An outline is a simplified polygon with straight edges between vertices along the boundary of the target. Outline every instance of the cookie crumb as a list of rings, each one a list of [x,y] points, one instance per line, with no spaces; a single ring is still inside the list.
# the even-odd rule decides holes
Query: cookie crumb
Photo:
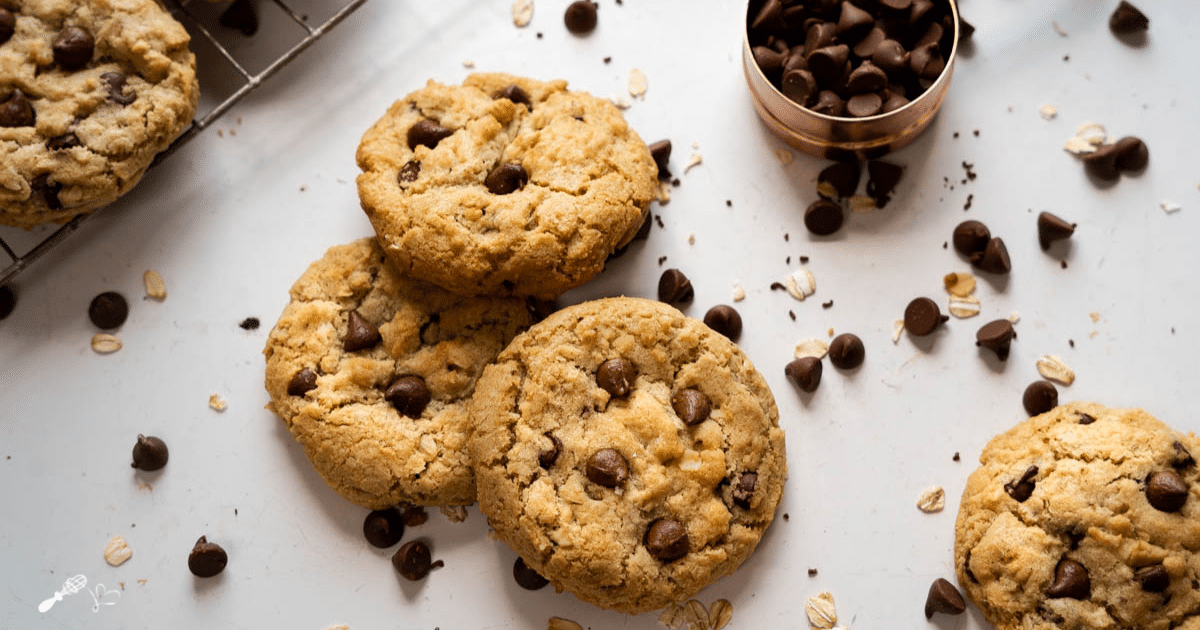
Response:
[[[617,95],[619,96],[613,96],[610,100],[618,109],[622,110],[626,110],[632,107],[632,101],[626,97]]]
[[[512,17],[514,25],[518,27],[524,27],[531,23],[534,6],[532,0],[515,0],[512,6]],[[540,38],[542,34],[540,32],[536,35]]]
[[[608,64],[610,64],[612,60],[612,56],[607,56],[603,58],[603,63]]]
[[[116,567],[122,565],[132,557],[132,550],[125,539],[119,535],[113,537],[107,544],[104,550],[104,558],[109,565]]]
[[[440,506],[439,508],[442,514],[451,522],[458,523],[465,521],[468,516],[468,512],[466,506]]]
[[[208,402],[209,407],[218,412],[223,412],[227,407],[227,402],[216,393],[210,395]]]
[[[1090,318],[1093,323],[1098,323],[1101,318],[1100,312],[1092,312],[1088,314]]]
[[[648,89],[648,81],[644,72],[634,67],[630,72],[628,80],[628,90],[630,95],[636,98],[644,96]]]
[[[137,582],[139,586],[144,586],[147,584],[148,580],[146,579],[138,579]]]
[[[945,494],[944,489],[939,486],[932,486],[923,490],[918,497],[916,505],[923,513],[933,513],[940,512],[944,509],[945,499]]]
[[[146,294],[149,297],[161,301],[167,297],[167,289],[164,281],[160,274],[152,269],[149,269],[144,272],[143,276]]]
[[[728,199],[725,201],[725,205],[728,207],[732,207],[733,203],[732,204],[732,200]]]
[[[1021,319],[1021,314],[1017,311],[1013,311],[1008,317],[1009,322],[1013,324],[1018,323]]]
[[[1058,110],[1053,104],[1047,104],[1042,106],[1039,110],[1039,112],[1042,118],[1048,121],[1053,119],[1057,116]]]
[[[660,229],[665,228],[665,226],[661,218],[661,215],[655,214],[654,217],[656,223]]]
[[[1160,206],[1165,213],[1169,214],[1173,214],[1181,210],[1182,208],[1179,204],[1169,200],[1163,200],[1160,204]]]
[[[803,264],[805,264],[809,262],[809,257],[805,255],[801,255],[799,258],[799,262]]]
[[[470,60],[462,60],[462,66],[467,69],[472,69],[476,67],[475,61]]]
[[[1052,22],[1052,26],[1056,33],[1062,37],[1066,38],[1070,34],[1056,21]]]
[[[732,296],[732,300],[735,302],[739,302],[745,299],[746,295],[744,288],[740,283],[735,283],[733,287]]]

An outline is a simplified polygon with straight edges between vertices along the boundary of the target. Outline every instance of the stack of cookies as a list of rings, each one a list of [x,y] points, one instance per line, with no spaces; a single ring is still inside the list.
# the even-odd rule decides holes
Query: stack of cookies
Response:
[[[554,298],[596,276],[612,254],[635,237],[657,192],[657,168],[648,148],[611,102],[567,89],[564,81],[543,82],[501,74],[474,74],[458,87],[430,83],[396,103],[364,136],[358,151],[360,200],[378,236],[332,248],[301,277],[265,348],[270,409],[282,418],[321,475],[342,497],[375,510],[403,504],[450,506],[478,503],[494,528],[532,570],[584,600],[615,610],[640,613],[684,600],[746,560],[773,519],[786,475],[784,440],[774,400],[764,380],[734,343],[667,304],[636,298],[608,298],[551,312]]]

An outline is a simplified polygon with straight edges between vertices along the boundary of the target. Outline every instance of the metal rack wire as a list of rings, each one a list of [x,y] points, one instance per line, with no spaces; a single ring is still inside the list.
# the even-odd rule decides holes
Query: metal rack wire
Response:
[[[190,32],[207,40],[224,59],[245,80],[239,88],[202,117],[194,119],[187,129],[152,162],[151,168],[165,159],[213,123],[251,92],[301,54],[321,37],[364,4],[367,0],[349,0],[323,23],[315,26],[309,24],[304,16],[297,12],[283,0],[270,0],[306,32],[305,36],[257,74],[252,74],[202,23],[188,8],[191,0],[168,0],[174,14],[181,18]],[[93,212],[76,216],[23,253],[18,253],[0,234],[0,249],[13,261],[0,272],[0,286],[6,284],[74,233],[82,223],[105,208]]]

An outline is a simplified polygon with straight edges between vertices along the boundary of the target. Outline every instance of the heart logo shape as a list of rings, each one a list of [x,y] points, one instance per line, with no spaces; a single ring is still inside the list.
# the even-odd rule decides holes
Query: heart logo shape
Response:
[[[95,604],[93,607],[93,612],[98,612],[100,606],[108,606],[115,605],[122,595],[118,590],[107,590],[103,584],[97,584],[94,593],[92,593]]]

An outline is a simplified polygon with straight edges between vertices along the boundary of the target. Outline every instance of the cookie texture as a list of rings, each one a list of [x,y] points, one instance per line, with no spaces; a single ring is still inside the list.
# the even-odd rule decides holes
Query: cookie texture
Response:
[[[480,506],[499,538],[511,546],[530,567],[557,587],[599,606],[625,612],[643,612],[686,600],[713,581],[737,569],[757,545],[780,503],[786,474],[785,444],[774,399],[764,379],[734,343],[664,303],[632,298],[609,298],[562,309],[515,339],[480,379],[472,412],[478,426],[470,444],[476,467]]]
[[[0,0],[0,7],[16,17],[12,36],[0,43],[0,223],[23,227],[63,221],[106,205],[133,188],[155,156],[182,133],[193,117],[199,95],[189,34],[154,0]]]
[[[281,417],[323,479],[344,498],[375,510],[403,503],[426,505],[465,505],[475,502],[475,486],[466,448],[471,427],[466,409],[482,370],[532,318],[523,300],[462,297],[399,275],[374,238],[334,247],[304,273],[291,289],[291,297],[265,346],[268,408]]]
[[[567,91],[565,81],[542,82],[503,74],[473,74],[459,87],[432,82],[395,103],[364,135],[356,156],[362,172],[357,181],[361,203],[387,251],[404,273],[464,295],[524,295],[551,299],[600,273],[609,255],[632,239],[647,216],[650,201],[657,195],[656,166],[645,143],[610,102],[582,92]]]
[[[1122,629],[1161,630],[1200,628],[1200,473],[1192,456],[1200,446],[1194,434],[1178,433],[1140,409],[1111,409],[1095,403],[1072,403],[1034,417],[991,440],[980,457],[981,466],[968,479],[956,525],[955,564],[960,585],[998,630]]]

